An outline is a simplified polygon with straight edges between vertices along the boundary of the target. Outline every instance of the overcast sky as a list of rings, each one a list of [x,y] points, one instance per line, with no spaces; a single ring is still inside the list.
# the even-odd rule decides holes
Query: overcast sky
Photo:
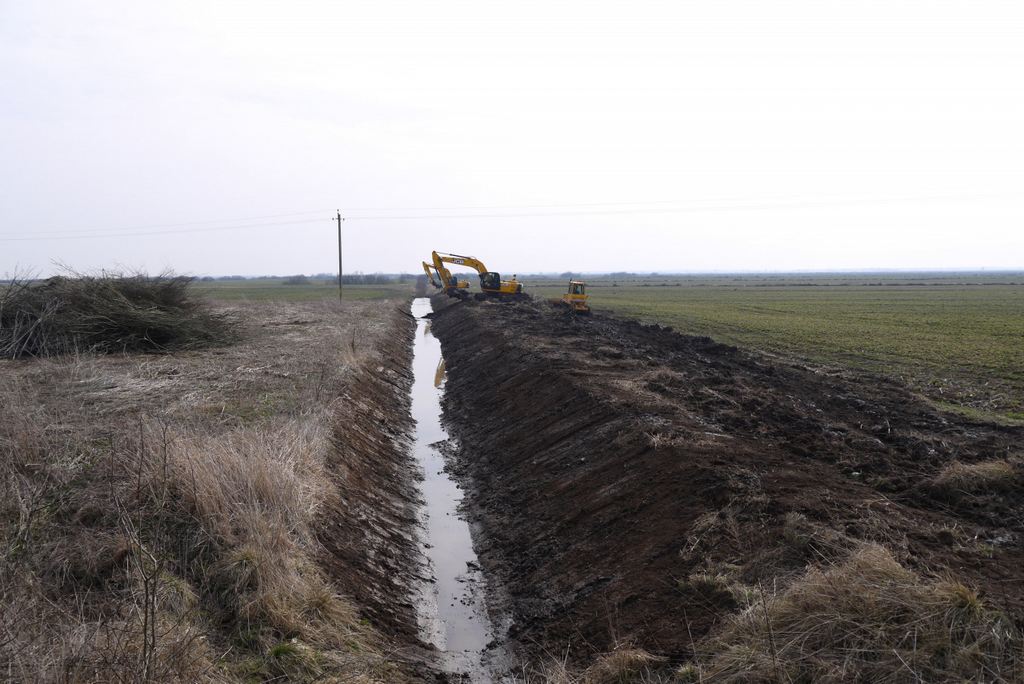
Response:
[[[346,271],[415,271],[431,249],[476,255],[499,272],[632,270],[671,271],[891,268],[1024,268],[1024,3],[1014,2],[578,2],[77,2],[0,0],[0,274],[26,268],[47,273],[57,261],[82,270],[116,266],[206,274],[336,272],[335,208],[345,214]]]

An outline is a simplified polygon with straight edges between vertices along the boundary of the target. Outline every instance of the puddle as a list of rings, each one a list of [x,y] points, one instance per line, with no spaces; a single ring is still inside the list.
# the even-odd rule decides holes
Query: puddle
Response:
[[[428,298],[416,298],[412,305],[412,313],[417,319],[413,364],[412,415],[416,421],[415,456],[425,475],[420,488],[424,504],[420,518],[425,535],[421,549],[429,562],[433,581],[424,585],[419,620],[423,638],[436,646],[443,655],[443,664],[451,673],[466,674],[471,682],[493,682],[486,665],[493,654],[485,654],[486,645],[493,639],[493,629],[486,611],[483,580],[472,545],[469,524],[456,512],[463,493],[444,470],[444,456],[433,445],[449,438],[440,421],[445,368],[439,341],[431,334],[429,322],[421,317],[433,311]]]

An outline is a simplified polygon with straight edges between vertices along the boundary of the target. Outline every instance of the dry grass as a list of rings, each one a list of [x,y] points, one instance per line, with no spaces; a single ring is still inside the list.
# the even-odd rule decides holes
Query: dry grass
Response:
[[[0,539],[0,669],[12,681],[104,681],[217,680],[191,586],[171,581],[166,563],[159,555],[148,519],[156,505],[149,493],[133,491],[122,454],[108,453],[105,462],[96,446],[79,443],[42,411],[26,413],[9,393],[0,398],[4,419],[0,424],[0,479],[2,535]],[[101,462],[105,478],[98,475]]]
[[[617,684],[627,682],[634,682],[649,676],[651,667],[663,661],[642,649],[634,648],[621,648],[598,658],[583,674],[581,684]]]
[[[623,645],[596,658],[592,664],[581,672],[571,669],[565,658],[549,662],[546,668],[539,672],[525,674],[517,680],[529,684],[659,684],[676,680],[663,672],[665,659],[651,654],[645,650],[628,645]]]
[[[374,651],[371,632],[360,625],[356,608],[330,585],[314,561],[318,548],[312,529],[319,506],[330,493],[324,462],[328,441],[323,417],[313,415],[304,420],[291,420],[273,428],[243,428],[214,439],[198,434],[173,441],[167,450],[166,473],[174,485],[181,510],[199,524],[209,546],[201,582],[246,640],[259,645],[269,656],[270,668],[290,677],[323,676],[326,672],[356,674],[368,668],[365,655]],[[164,463],[156,453],[148,466],[150,480],[157,483],[164,473]]]
[[[353,364],[378,363],[373,349],[388,332],[388,307],[353,303],[344,316],[325,304],[250,307],[246,314],[255,320],[249,339],[211,354],[189,353],[158,356],[73,356],[56,360],[0,361],[0,679],[19,681],[101,682],[118,681],[401,681],[401,676],[384,659],[382,638],[360,620],[357,609],[320,569],[313,525],[329,489],[325,468],[331,403],[348,385]]]
[[[1024,676],[1021,633],[1003,614],[990,608],[973,590],[953,580],[927,580],[901,566],[881,545],[867,545],[854,553],[844,562],[824,570],[812,569],[782,592],[742,612],[700,645],[701,657],[682,674],[691,679],[696,672],[704,682],[796,681],[1018,681]]]
[[[53,277],[41,283],[15,280],[0,290],[0,357],[11,358],[49,356],[80,352],[160,351],[198,347],[231,341],[234,337],[233,326],[227,318],[212,311],[203,300],[192,296],[190,278],[168,274],[152,277],[141,274],[102,274],[95,276],[70,273],[65,277]]]
[[[933,480],[932,485],[938,491],[949,494],[964,493],[983,493],[987,491],[1007,491],[1020,485],[1024,475],[1024,471],[1019,460],[999,459],[970,464],[955,461],[946,466]]]
[[[802,513],[791,511],[783,516],[782,539],[803,557],[812,559],[818,562],[831,562],[848,554],[856,544],[854,540],[830,527],[810,520]]]

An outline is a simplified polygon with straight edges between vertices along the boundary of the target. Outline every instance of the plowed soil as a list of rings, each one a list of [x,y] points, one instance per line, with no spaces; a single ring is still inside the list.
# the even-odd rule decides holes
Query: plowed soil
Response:
[[[467,513],[479,529],[478,552],[486,573],[503,587],[512,621],[510,639],[533,661],[567,652],[576,663],[628,642],[678,661],[689,658],[693,644],[738,607],[731,593],[696,588],[683,580],[697,572],[727,573],[746,586],[782,587],[811,563],[826,564],[843,556],[862,541],[877,541],[892,549],[901,562],[921,572],[950,574],[979,589],[986,601],[1024,616],[1024,504],[1019,463],[1013,480],[970,492],[935,481],[952,461],[970,464],[1021,455],[1024,429],[976,422],[937,410],[894,379],[789,363],[659,327],[598,315],[585,319],[545,304],[450,303],[436,299],[432,331],[442,340],[448,371],[445,416],[454,438],[452,465],[467,488]]]

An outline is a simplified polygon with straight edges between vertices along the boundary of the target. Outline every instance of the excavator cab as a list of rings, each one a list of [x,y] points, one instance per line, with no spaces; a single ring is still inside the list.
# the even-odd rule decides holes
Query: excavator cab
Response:
[[[480,281],[481,289],[485,291],[490,290],[499,290],[501,286],[501,280],[499,272],[485,272],[480,274]]]
[[[496,296],[503,299],[515,299],[523,297],[523,285],[518,281],[514,275],[510,281],[503,281],[500,274],[497,272],[485,271],[480,274],[480,282],[482,293],[486,295]]]
[[[468,296],[469,290],[469,282],[465,280],[459,280],[456,275],[451,275],[444,289],[446,293],[451,297],[464,298]]]

